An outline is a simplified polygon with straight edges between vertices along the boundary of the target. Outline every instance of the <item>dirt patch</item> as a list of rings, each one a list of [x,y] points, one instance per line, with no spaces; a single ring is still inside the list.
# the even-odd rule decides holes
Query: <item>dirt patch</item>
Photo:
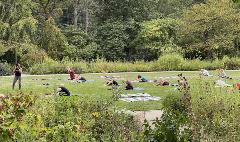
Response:
[[[157,118],[161,118],[161,117],[163,113],[163,111],[161,110],[150,110],[146,111],[133,111],[134,119],[140,123],[141,126],[143,124],[145,119],[148,121],[151,126],[153,126],[153,124],[152,124],[156,119]]]

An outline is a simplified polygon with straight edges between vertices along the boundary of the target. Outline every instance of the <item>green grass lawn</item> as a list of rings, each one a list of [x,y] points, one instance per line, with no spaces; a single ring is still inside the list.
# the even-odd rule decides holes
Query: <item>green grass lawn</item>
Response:
[[[182,73],[189,81],[193,95],[198,94],[203,89],[199,89],[203,83],[213,87],[213,82],[219,78],[215,75],[218,74],[214,71],[209,72],[216,76],[213,77],[205,77],[201,79],[199,77],[198,72],[160,72],[138,73],[123,73],[101,74],[83,74],[84,77],[89,80],[94,80],[94,82],[80,83],[73,82],[68,80],[69,75],[56,75],[34,76],[22,76],[22,92],[27,93],[31,92],[35,95],[39,95],[44,96],[45,93],[52,93],[56,87],[60,84],[64,84],[68,88],[72,94],[79,95],[83,97],[89,98],[89,102],[92,99],[100,99],[98,98],[109,99],[112,95],[112,90],[109,90],[110,87],[105,86],[105,80],[99,77],[105,75],[109,75],[120,76],[129,80],[133,80],[136,78],[137,74],[141,74],[147,78],[152,80],[157,79],[159,80],[159,77],[177,76],[177,74]],[[143,91],[123,91],[124,94],[129,93],[147,93],[152,95],[161,97],[163,99],[167,96],[179,92],[174,91],[174,87],[165,87],[155,86],[150,82],[148,83],[133,83],[135,87],[140,87],[146,89]],[[159,101],[135,102],[129,102],[117,101],[113,106],[121,109],[140,110],[146,110],[161,109],[161,100]],[[14,91],[11,88],[13,76],[10,77],[0,77],[0,93],[7,94],[18,93],[18,83]],[[231,87],[229,88],[214,88],[215,91],[220,94],[238,94],[238,92]],[[230,76],[236,78],[232,80],[226,80],[227,83],[232,84],[239,82],[237,79],[240,75],[240,71],[227,71],[226,73]],[[177,79],[166,79],[172,83],[177,83]],[[50,84],[48,88],[42,84],[48,83]],[[122,81],[117,81],[121,84],[122,84]]]

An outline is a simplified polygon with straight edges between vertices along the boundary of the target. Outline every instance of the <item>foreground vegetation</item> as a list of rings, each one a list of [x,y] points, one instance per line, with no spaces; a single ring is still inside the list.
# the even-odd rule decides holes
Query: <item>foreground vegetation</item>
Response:
[[[121,101],[116,101],[112,91],[107,89],[107,87],[103,85],[104,81],[98,77],[105,74],[83,74],[88,78],[96,81],[83,84],[78,84],[68,81],[66,75],[34,76],[27,76],[23,77],[23,88],[22,93],[10,89],[12,78],[6,77],[1,77],[0,80],[3,84],[1,89],[1,93],[8,94],[9,98],[1,100],[0,109],[1,116],[0,121],[1,121],[0,128],[1,141],[17,140],[20,141],[57,141],[61,140],[70,141],[191,141],[195,140],[200,141],[239,141],[239,105],[239,91],[232,87],[222,88],[216,88],[213,82],[219,78],[215,76],[200,78],[197,72],[183,72],[183,75],[187,77],[190,86],[190,90],[174,91],[174,87],[157,87],[152,85],[152,83],[134,83],[134,86],[146,88],[143,92],[146,92],[152,95],[161,97],[160,101],[130,103],[126,103]],[[150,127],[146,122],[143,127],[136,122],[131,115],[120,111],[123,107],[129,110],[143,110],[160,109],[164,110],[164,114],[154,123],[155,128]],[[59,82],[65,82],[65,85],[77,96],[69,97],[57,97],[45,96],[44,94],[53,90]],[[162,76],[176,76],[179,72],[160,72],[156,73],[141,73],[151,79]],[[238,82],[239,71],[227,71],[227,74],[233,78],[233,80],[224,80],[229,84],[234,84]],[[134,79],[138,73],[119,73],[113,75],[119,75],[125,78]],[[41,84],[47,82],[51,85],[47,88]],[[177,79],[169,79],[170,82],[175,83]],[[217,72],[209,72],[214,75]]]

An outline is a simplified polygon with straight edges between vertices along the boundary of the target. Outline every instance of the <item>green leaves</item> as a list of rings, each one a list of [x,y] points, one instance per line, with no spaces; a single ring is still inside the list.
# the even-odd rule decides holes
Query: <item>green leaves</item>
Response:
[[[32,0],[16,0],[14,1],[6,0],[1,3],[0,8],[2,10],[0,13],[0,39],[3,40],[11,42],[11,41],[18,42],[29,42],[32,32],[36,31],[36,27],[37,21],[32,16],[32,11],[33,5],[31,1]]]
[[[53,18],[50,17],[50,18],[45,21],[42,30],[40,44],[41,46],[46,52],[51,57],[55,59],[59,59],[59,58],[63,57],[63,51],[65,50],[67,43],[66,44],[66,39],[63,33],[62,33],[60,28],[58,28]]]
[[[195,5],[190,9],[185,11],[183,15],[182,33],[185,38],[194,39],[186,42],[185,45],[189,50],[197,50],[203,52],[202,56],[202,58],[222,57],[225,54],[232,52],[236,52],[237,49],[233,49],[235,45],[234,40],[238,39],[240,30],[240,15],[234,7],[232,1],[228,0],[211,0],[204,4],[199,4]],[[207,52],[210,54],[204,55],[203,56],[203,54]]]
[[[178,20],[173,19],[169,18],[164,18],[166,19],[158,19],[144,22],[141,24],[141,28],[135,43],[143,46],[146,48],[154,49],[158,49],[158,50],[163,52],[169,50],[168,48],[174,48],[174,45],[176,48],[176,44],[175,43],[177,39],[177,30],[179,29],[180,21]],[[175,50],[177,49],[172,49]]]

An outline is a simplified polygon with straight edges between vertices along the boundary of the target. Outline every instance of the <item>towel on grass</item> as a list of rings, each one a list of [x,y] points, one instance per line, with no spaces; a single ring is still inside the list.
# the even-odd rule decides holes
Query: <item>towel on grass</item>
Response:
[[[137,94],[132,94],[122,95],[120,96],[120,100],[128,102],[145,101],[157,101],[161,99],[160,97],[151,96],[150,94],[144,93],[135,93]]]
[[[141,91],[146,89],[143,88],[137,87],[132,90],[134,90]]]
[[[75,82],[80,83],[87,83],[94,82],[94,80],[85,80],[87,81],[83,80],[78,80]]]
[[[222,80],[217,80],[215,83],[215,87],[230,87],[233,86],[228,84]]]

